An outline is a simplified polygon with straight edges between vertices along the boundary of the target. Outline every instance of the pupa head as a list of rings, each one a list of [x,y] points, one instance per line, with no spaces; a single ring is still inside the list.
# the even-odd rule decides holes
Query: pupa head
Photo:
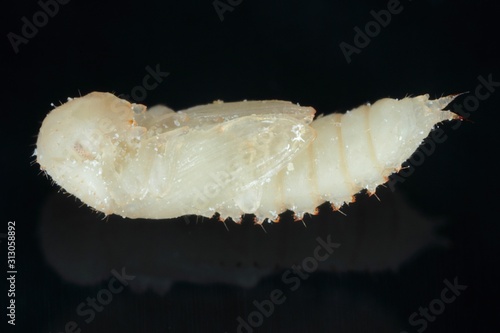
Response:
[[[134,137],[140,137],[142,128],[137,126],[134,119],[135,111],[144,107],[140,105],[132,104],[109,93],[93,92],[83,97],[72,99],[51,111],[46,117],[43,122],[38,136],[35,153],[37,161],[43,171],[49,174],[56,183],[85,202],[90,198],[98,198],[99,206],[94,208],[107,213],[114,206],[110,194],[111,185],[118,178],[122,157],[134,150]]]

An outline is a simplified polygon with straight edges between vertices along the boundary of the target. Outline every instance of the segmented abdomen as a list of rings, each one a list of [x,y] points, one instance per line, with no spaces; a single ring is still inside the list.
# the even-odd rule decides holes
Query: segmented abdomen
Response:
[[[243,213],[254,213],[258,219],[273,218],[287,209],[293,210],[299,218],[306,212],[313,212],[318,205],[328,200],[336,209],[352,200],[353,195],[365,188],[370,194],[407,160],[437,123],[459,117],[443,109],[455,96],[431,100],[425,95],[399,100],[386,98],[357,108],[342,115],[336,113],[313,120],[315,109],[281,101],[247,101],[231,103],[218,102],[177,112],[160,106],[145,113],[145,107],[129,103],[111,94],[94,92],[83,97],[74,99],[52,111],[43,122],[37,142],[37,162],[58,184],[90,206],[107,214],[115,214],[133,218],[170,218],[190,214],[210,216],[217,212],[224,218],[229,216],[237,218]]]
[[[365,188],[369,194],[375,193],[376,188],[387,181],[390,174],[399,171],[401,166],[414,152],[436,124],[445,120],[457,119],[458,117],[450,112],[441,110],[455,97],[446,97],[433,101],[428,100],[428,95],[412,98],[406,98],[402,100],[382,99],[373,104],[363,105],[344,114],[331,114],[317,119],[310,125],[316,130],[316,139],[264,187],[264,196],[257,216],[265,216],[288,209],[293,210],[299,219],[307,212],[314,212],[316,207],[328,200],[335,209],[354,200],[353,196]]]

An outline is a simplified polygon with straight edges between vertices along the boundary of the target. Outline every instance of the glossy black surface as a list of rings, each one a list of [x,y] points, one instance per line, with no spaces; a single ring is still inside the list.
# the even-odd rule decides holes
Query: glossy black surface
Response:
[[[2,15],[3,48],[1,53],[2,149],[3,198],[1,208],[0,233],[7,233],[7,221],[16,221],[16,326],[6,324],[7,284],[0,283],[1,332],[237,332],[241,320],[259,327],[238,330],[246,332],[420,332],[498,332],[499,269],[498,173],[497,169],[500,83],[493,83],[490,93],[460,126],[449,124],[441,126],[447,137],[393,188],[379,188],[380,203],[373,197],[363,197],[344,211],[349,218],[324,208],[317,217],[306,217],[305,225],[291,222],[289,213],[280,224],[265,226],[266,231],[247,220],[241,226],[194,219],[170,221],[129,221],[118,218],[103,219],[72,198],[68,200],[40,171],[32,156],[39,126],[52,104],[96,90],[131,95],[130,100],[148,105],[163,103],[176,110],[217,100],[281,99],[315,107],[319,114],[341,111],[383,98],[429,93],[432,97],[468,91],[450,107],[456,111],[473,102],[482,79],[500,82],[498,24],[499,5],[492,1],[402,1],[390,22],[347,62],[339,45],[343,42],[354,45],[355,27],[362,29],[375,18],[369,11],[386,10],[388,1],[341,3],[330,1],[245,1],[236,1],[221,21],[212,1],[124,1],[115,4],[69,1],[14,53],[8,33],[22,34],[23,16],[30,22],[41,7],[35,2],[3,4]],[[340,244],[324,264],[303,278],[291,268],[313,259],[319,238]],[[142,99],[139,94],[149,67],[170,73]],[[7,239],[0,242],[1,281],[6,281]],[[108,304],[91,309],[86,300],[98,296]],[[118,284],[113,270],[137,277]],[[454,280],[466,290],[445,291]],[[418,309],[433,306],[426,321]],[[480,87],[479,94],[484,97],[488,90]],[[272,312],[268,299],[276,299]]]

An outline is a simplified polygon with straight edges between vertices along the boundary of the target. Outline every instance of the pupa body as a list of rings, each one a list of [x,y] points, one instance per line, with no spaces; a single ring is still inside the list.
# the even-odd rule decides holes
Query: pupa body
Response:
[[[260,220],[276,217],[288,208],[300,217],[306,212],[314,212],[317,206],[328,200],[336,208],[352,201],[352,196],[365,188],[371,194],[409,158],[437,123],[459,117],[443,109],[455,96],[431,100],[425,95],[398,100],[386,98],[371,104],[363,105],[344,114],[331,114],[314,120],[315,109],[281,101],[248,101],[229,103],[217,102],[176,112],[162,106],[146,111],[146,107],[128,102],[108,93],[96,92],[71,100],[50,112],[42,124],[37,143],[37,163],[64,189],[98,211],[133,218],[171,218],[189,214],[211,216],[218,211],[222,218],[253,214]]]

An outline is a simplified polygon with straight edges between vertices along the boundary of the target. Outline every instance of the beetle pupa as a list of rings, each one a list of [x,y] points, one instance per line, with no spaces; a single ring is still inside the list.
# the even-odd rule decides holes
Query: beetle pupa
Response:
[[[61,187],[98,211],[133,218],[171,218],[189,214],[212,216],[217,211],[223,219],[229,216],[236,217],[246,213],[256,215],[258,219],[274,218],[287,209],[293,210],[300,217],[328,200],[336,208],[352,201],[352,196],[364,189],[372,193],[409,158],[437,123],[460,117],[444,109],[456,96],[449,96],[431,100],[425,95],[400,100],[385,98],[371,104],[363,105],[344,114],[332,114],[314,119],[315,109],[283,101],[247,101],[228,103],[216,102],[176,112],[162,106],[147,111],[145,106],[130,103],[108,93],[94,92],[82,97],[73,99],[51,111],[44,120],[38,136],[36,154],[38,163]]]

